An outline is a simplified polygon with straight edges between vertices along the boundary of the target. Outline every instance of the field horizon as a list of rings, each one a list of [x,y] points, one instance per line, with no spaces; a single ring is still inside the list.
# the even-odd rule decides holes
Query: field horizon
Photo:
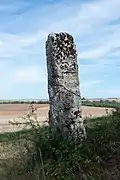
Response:
[[[25,114],[30,112],[30,105],[28,104],[0,104],[0,133],[7,132],[11,132],[21,130],[24,126],[23,127],[22,122],[24,125],[25,121],[23,118],[25,115]],[[105,116],[106,114],[106,108],[104,107],[96,107],[82,106],[82,114],[83,118],[90,117],[98,117]],[[39,122],[40,124],[44,124],[44,121],[48,120],[48,116],[49,104],[33,104],[34,107],[37,108],[36,114]],[[20,126],[16,126],[9,123],[10,122],[15,122],[13,121],[17,121],[22,124]],[[109,108],[109,112],[111,112],[112,108]]]

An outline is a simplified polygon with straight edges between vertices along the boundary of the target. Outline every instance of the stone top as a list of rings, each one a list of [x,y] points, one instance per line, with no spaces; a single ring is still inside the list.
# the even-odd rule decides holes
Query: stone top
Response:
[[[52,33],[48,35],[48,38],[46,42],[47,57],[50,57],[48,61],[51,62],[53,67],[53,63],[55,68],[59,74],[63,73],[67,73],[76,72],[77,68],[78,70],[77,63],[77,57],[76,48],[73,37],[69,34],[65,32],[61,32],[59,33]]]
[[[52,33],[48,35],[48,42],[50,38],[51,39],[54,41],[58,39],[62,41],[67,41],[68,40],[72,42],[70,43],[74,43],[73,37],[69,34],[65,32],[62,32],[58,33]]]

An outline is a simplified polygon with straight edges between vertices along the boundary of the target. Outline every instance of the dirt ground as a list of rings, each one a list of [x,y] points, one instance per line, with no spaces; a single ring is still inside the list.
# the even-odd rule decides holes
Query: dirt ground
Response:
[[[19,130],[23,127],[22,125],[18,126],[17,126],[10,124],[9,125],[9,121],[12,121],[17,120],[19,122],[23,122],[23,118],[22,120],[21,117],[24,116],[24,114],[30,111],[30,105],[26,104],[0,104],[0,133],[3,132],[9,132]],[[106,108],[96,107],[92,107],[82,106],[82,115],[83,117],[87,117],[91,116],[93,117],[106,115]],[[48,116],[49,105],[45,104],[36,104],[33,106],[37,108],[37,116],[40,123],[44,123],[45,120],[47,120]],[[109,112],[111,112],[112,109],[109,108]]]

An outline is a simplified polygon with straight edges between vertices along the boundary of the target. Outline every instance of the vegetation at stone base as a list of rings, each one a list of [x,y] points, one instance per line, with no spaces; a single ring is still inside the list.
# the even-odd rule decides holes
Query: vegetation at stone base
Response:
[[[113,108],[115,108],[120,107],[120,103],[115,101],[107,101],[109,100],[104,101],[100,100],[102,101],[96,101],[90,102],[92,101],[85,100],[83,101],[82,99],[82,105],[85,106],[99,107]]]
[[[118,108],[112,113],[114,114],[104,117],[97,118],[91,119],[87,118],[85,121],[85,125],[87,130],[87,137],[82,144],[75,147],[73,142],[69,139],[66,139],[63,135],[59,136],[57,135],[53,138],[49,138],[49,132],[47,126],[40,127],[36,129],[33,128],[29,130],[22,131],[17,133],[17,137],[22,139],[26,137],[26,143],[28,138],[32,144],[32,148],[27,146],[27,151],[24,155],[19,158],[17,156],[7,160],[0,160],[0,179],[5,180],[9,179],[10,180],[65,180],[116,180],[120,179],[120,109]],[[13,139],[14,135],[12,134],[8,134],[1,135],[0,138],[2,142]],[[15,137],[15,141],[17,140]]]

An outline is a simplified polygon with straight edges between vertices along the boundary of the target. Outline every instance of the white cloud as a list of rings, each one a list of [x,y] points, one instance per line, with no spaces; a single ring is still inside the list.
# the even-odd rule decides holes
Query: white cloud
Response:
[[[111,1],[106,0],[102,0],[100,1],[91,1],[93,2],[83,4],[79,3],[77,4],[76,2],[76,7],[74,7],[74,10],[68,18],[61,19],[61,21],[56,21],[52,23],[51,24],[48,28],[49,30],[53,32],[56,31],[64,31],[66,30],[72,33],[75,37],[78,36],[83,36],[90,35],[90,34],[99,30],[99,27],[103,26],[110,21],[120,17],[119,9],[120,3],[120,1],[119,0]],[[58,9],[58,13],[60,11],[62,11]],[[64,6],[63,9],[64,11]]]
[[[46,75],[47,77],[46,70],[46,69],[40,66],[33,66],[29,67],[25,67],[17,69],[14,74],[15,82],[20,83],[46,83],[46,78],[47,80]]]
[[[41,32],[36,33],[36,36],[32,35],[33,34],[25,36],[20,35],[16,35],[5,33],[0,33],[0,39],[1,37],[0,46],[0,58],[6,57],[10,58],[8,57],[13,57],[19,53],[21,53],[26,50],[23,48],[33,45],[39,41],[39,42],[45,40],[45,35],[47,34],[43,31],[39,31]]]
[[[4,66],[4,71],[0,72],[1,78],[3,75],[6,67],[6,74],[4,79],[0,79],[3,85],[10,79],[15,83],[42,83],[46,82],[45,68],[40,65],[44,63],[40,60],[38,67],[34,62],[34,56],[33,59],[33,66],[29,65],[29,57],[32,55],[40,54],[37,52],[41,52],[40,57],[43,61],[45,55],[45,42],[46,38],[49,33],[54,32],[66,31],[72,34],[76,40],[78,52],[78,59],[83,62],[87,59],[93,61],[88,64],[80,64],[80,75],[84,81],[81,85],[84,90],[85,94],[93,94],[93,88],[100,83],[105,83],[101,80],[95,80],[100,78],[97,74],[101,75],[102,80],[105,73],[109,76],[110,73],[112,73],[112,69],[118,61],[113,57],[120,57],[119,51],[120,43],[120,24],[110,24],[120,17],[120,13],[119,9],[120,5],[120,0],[100,0],[98,1],[78,2],[78,1],[71,4],[65,2],[64,4],[57,3],[53,6],[43,6],[43,10],[40,6],[32,8],[22,14],[14,16],[14,20],[6,23],[6,21],[1,25],[5,26],[4,31],[0,31],[0,60],[2,59],[11,60],[13,57],[17,63],[21,56],[25,58],[26,63],[29,66],[24,65],[20,65],[16,63],[18,67],[9,68],[8,65]],[[15,11],[24,5],[17,3],[16,4],[7,6],[0,6],[0,9],[5,12],[8,10],[12,13],[17,12]],[[92,80],[88,81],[87,76]],[[112,58],[110,62],[110,58]]]
[[[119,47],[120,47],[120,33],[116,35],[109,35],[109,40],[107,41],[106,42],[103,38],[103,41],[101,45],[97,47],[96,48],[96,43],[91,49],[84,51],[86,52],[82,52],[79,56],[79,58],[84,59],[95,59],[95,60],[103,58],[107,58],[112,51],[113,50]]]
[[[96,95],[96,86],[102,83],[103,82],[105,81],[102,80],[87,80],[85,81],[80,83],[80,89],[82,98],[83,96],[88,97],[89,96],[90,98],[91,95],[95,97]]]
[[[36,43],[39,42],[44,46],[44,42],[47,35],[51,32],[67,31],[71,33],[76,38],[84,38],[88,39],[85,43],[89,43],[89,35],[90,36],[92,35],[93,40],[95,37],[97,41],[92,42],[92,48],[86,50],[82,52],[80,57],[83,58],[100,58],[102,57],[111,50],[112,46],[104,44],[105,42],[106,36],[104,40],[101,35],[103,34],[100,34],[101,38],[97,37],[96,37],[98,32],[98,35],[103,28],[104,30],[102,33],[105,31],[106,23],[119,17],[120,17],[119,9],[120,1],[118,0],[110,1],[106,0],[103,0],[99,1],[95,1],[88,3],[83,4],[79,3],[77,3],[73,6],[74,10],[71,11],[71,8],[67,8],[67,14],[65,10],[66,9],[66,5],[57,4],[55,7],[56,8],[55,13],[57,10],[57,14],[61,13],[61,8],[64,14],[64,18],[60,18],[58,21],[56,17],[52,18],[52,23],[50,19],[41,30],[40,26],[35,30],[37,31],[32,32],[27,35],[19,35],[5,34],[1,33],[0,37],[2,37],[2,43],[0,52],[0,56],[3,57],[3,53],[7,55],[7,54],[11,54],[11,56],[13,56],[17,53],[22,51],[24,47],[29,46],[31,46]],[[112,34],[106,31],[104,36],[106,35],[108,40],[110,41],[111,35]],[[41,19],[45,18],[45,14],[44,17],[40,18],[42,17],[37,18],[36,24],[40,24]],[[23,22],[19,26],[25,25],[27,26],[26,18]],[[100,39],[100,40],[103,39],[101,44],[100,45],[99,43],[97,48],[96,45]],[[48,11],[48,14],[46,14],[46,18],[51,16]],[[31,14],[28,13],[27,15],[28,19],[30,15],[31,18]],[[110,31],[111,26],[106,30]],[[52,8],[48,8],[48,10],[53,10],[52,9]],[[24,14],[20,16],[23,16],[22,19],[24,18]],[[82,42],[81,41],[80,46],[82,46]],[[69,14],[69,17],[66,15]],[[116,31],[115,28],[114,31]],[[118,41],[117,37],[116,38]]]

